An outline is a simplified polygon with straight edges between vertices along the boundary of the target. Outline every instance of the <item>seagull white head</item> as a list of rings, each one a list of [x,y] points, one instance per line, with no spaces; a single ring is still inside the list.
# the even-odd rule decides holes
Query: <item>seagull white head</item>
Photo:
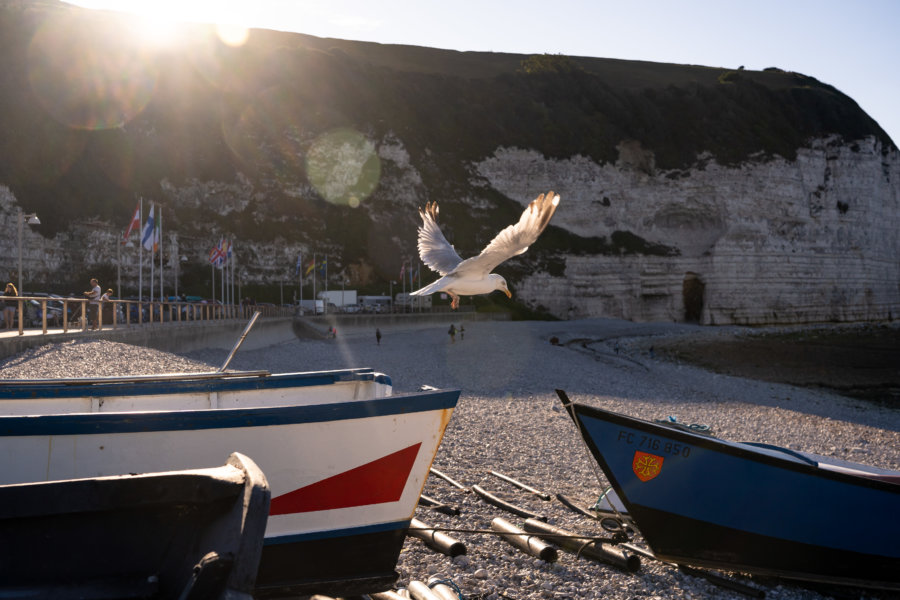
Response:
[[[508,285],[504,277],[498,274],[491,273],[489,276],[490,281],[491,281],[495,284],[494,290],[498,290],[504,292],[508,298],[512,297],[511,291],[509,290]]]

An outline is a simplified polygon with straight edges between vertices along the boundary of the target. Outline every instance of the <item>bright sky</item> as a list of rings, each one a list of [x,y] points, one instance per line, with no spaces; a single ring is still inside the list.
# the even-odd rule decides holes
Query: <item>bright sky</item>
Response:
[[[809,75],[835,87],[854,99],[900,145],[900,0],[627,0],[455,0],[451,1],[421,0],[150,0],[68,0],[83,6],[113,8],[168,18],[225,23],[305,33],[315,36],[460,50],[507,52],[527,54],[545,53],[638,60],[759,70],[773,66]]]

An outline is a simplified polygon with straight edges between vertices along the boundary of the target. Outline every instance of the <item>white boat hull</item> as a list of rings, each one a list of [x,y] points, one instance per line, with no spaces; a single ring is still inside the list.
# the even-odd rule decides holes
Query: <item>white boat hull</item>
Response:
[[[121,382],[85,385],[4,384],[0,389],[0,459],[4,464],[0,483],[5,484],[213,467],[234,451],[250,456],[266,475],[273,496],[258,584],[265,588],[347,593],[346,587],[329,587],[332,578],[339,583],[354,579],[387,580],[383,566],[366,573],[366,560],[336,571],[334,576],[319,577],[337,565],[310,567],[309,554],[300,559],[290,548],[295,546],[327,558],[326,546],[347,557],[347,546],[364,539],[363,546],[389,553],[398,552],[431,465],[460,392],[436,390],[391,397],[389,378],[359,370],[328,373],[325,378],[304,374],[199,380]],[[266,561],[267,553],[279,557],[277,569]]]

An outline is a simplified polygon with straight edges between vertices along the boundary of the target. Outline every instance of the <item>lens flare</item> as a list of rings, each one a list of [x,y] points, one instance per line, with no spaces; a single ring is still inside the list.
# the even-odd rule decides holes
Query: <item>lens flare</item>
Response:
[[[73,16],[48,22],[35,34],[29,46],[27,63],[30,85],[40,104],[55,120],[72,128],[94,130],[120,127],[144,110],[152,97],[157,83],[158,74],[148,57],[138,48],[129,44],[119,35],[97,35],[97,28],[94,23],[80,21]]]
[[[219,38],[224,44],[233,47],[243,46],[247,41],[249,37],[249,29],[238,25],[218,24],[215,29]]]
[[[371,194],[379,183],[381,166],[374,144],[359,132],[352,129],[343,128],[326,133],[315,140],[306,157],[306,167],[309,180],[318,193],[326,200],[331,203],[355,208]]]

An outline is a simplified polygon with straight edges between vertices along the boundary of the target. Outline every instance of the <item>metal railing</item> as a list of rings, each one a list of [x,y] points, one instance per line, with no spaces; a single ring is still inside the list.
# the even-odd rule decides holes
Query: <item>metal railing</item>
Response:
[[[245,320],[258,311],[261,317],[289,317],[294,315],[294,308],[269,305],[246,305],[158,300],[148,301],[111,299],[98,302],[100,312],[97,319],[100,329],[154,325],[187,323],[201,321],[228,320]],[[9,297],[3,296],[0,300],[17,304],[15,319],[17,323],[19,335],[24,335],[25,329],[41,329],[44,335],[52,329],[61,329],[65,333],[72,331],[85,331],[93,326],[93,308],[88,299],[65,297],[27,296]]]

